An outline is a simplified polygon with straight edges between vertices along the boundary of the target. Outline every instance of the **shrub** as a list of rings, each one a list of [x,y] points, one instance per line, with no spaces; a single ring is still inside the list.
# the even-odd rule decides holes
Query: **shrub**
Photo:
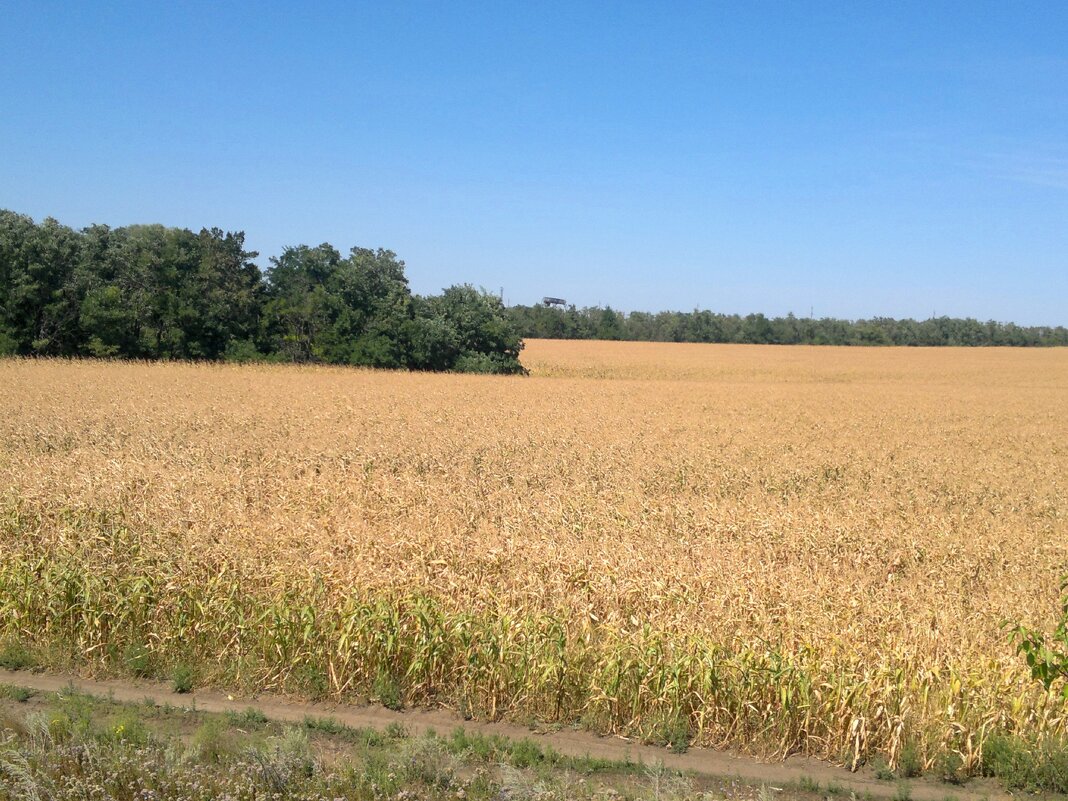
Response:
[[[1068,793],[1068,742],[1050,739],[1041,743],[1031,742],[1018,736],[1006,734],[995,734],[988,738],[983,747],[982,771],[984,775],[999,778],[1008,788]]]
[[[390,710],[399,710],[403,708],[403,702],[401,689],[399,684],[387,671],[380,671],[376,677],[372,689],[374,695],[381,704]]]
[[[176,666],[172,674],[172,688],[175,693],[184,694],[191,692],[194,686],[194,670],[189,666],[183,663]]]
[[[902,747],[899,758],[897,775],[901,778],[912,778],[920,776],[923,772],[923,760],[919,750],[913,743],[907,743]]]

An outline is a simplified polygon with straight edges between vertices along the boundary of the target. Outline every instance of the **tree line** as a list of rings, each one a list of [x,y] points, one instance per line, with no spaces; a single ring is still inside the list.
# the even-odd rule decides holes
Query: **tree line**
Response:
[[[97,224],[77,231],[49,218],[38,224],[28,216],[0,209],[0,355],[210,360],[312,362],[441,371],[520,373],[521,337],[499,298],[465,285],[454,285],[431,297],[411,293],[401,261],[389,250],[353,247],[345,257],[331,245],[289,247],[262,272],[253,260],[259,255],[244,249],[244,233],[139,225],[115,228]]]
[[[1068,328],[1044,326],[1021,327],[1011,323],[942,317],[925,320],[879,318],[860,320],[799,318],[792,315],[770,318],[762,314],[737,315],[698,310],[691,312],[625,313],[606,307],[568,308],[518,305],[508,308],[509,316],[524,338],[585,339],[713,343],[844,345],[951,346],[1068,346]]]
[[[353,247],[345,257],[331,245],[288,247],[262,272],[255,262],[256,253],[245,250],[243,233],[138,225],[114,228],[97,224],[77,231],[50,218],[38,223],[28,216],[0,209],[0,355],[307,362],[442,371],[519,373],[522,338],[541,338],[775,344],[943,346],[1068,346],[1068,329],[953,318],[843,320],[695,312],[623,313],[608,307],[504,306],[495,296],[466,285],[453,285],[439,295],[421,296],[410,292],[402,261],[390,250]]]

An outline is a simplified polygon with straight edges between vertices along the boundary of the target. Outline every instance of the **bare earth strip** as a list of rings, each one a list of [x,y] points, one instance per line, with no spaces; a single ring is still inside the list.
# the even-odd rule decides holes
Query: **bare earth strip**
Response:
[[[709,776],[737,779],[749,784],[796,785],[806,778],[825,786],[837,785],[859,797],[892,798],[900,792],[898,783],[876,780],[870,771],[853,772],[810,758],[794,756],[783,761],[767,762],[725,751],[695,748],[678,755],[664,748],[642,745],[621,737],[603,737],[575,730],[538,731],[507,723],[467,720],[446,710],[411,709],[397,712],[378,705],[352,705],[317,702],[302,702],[264,693],[253,698],[237,698],[218,691],[201,690],[188,694],[173,693],[164,683],[147,681],[91,680],[67,674],[46,674],[0,670],[0,683],[46,692],[58,692],[71,688],[84,693],[127,703],[138,703],[149,700],[157,704],[212,713],[241,712],[254,707],[272,720],[301,723],[308,717],[331,718],[349,727],[383,730],[391,724],[401,724],[414,736],[431,729],[445,733],[459,726],[482,735],[497,735],[515,740],[528,738],[563,755],[651,765],[661,761],[668,768]],[[911,801],[945,801],[948,797],[963,801],[996,801],[1014,798],[991,780],[973,780],[964,788],[920,779],[907,781]]]

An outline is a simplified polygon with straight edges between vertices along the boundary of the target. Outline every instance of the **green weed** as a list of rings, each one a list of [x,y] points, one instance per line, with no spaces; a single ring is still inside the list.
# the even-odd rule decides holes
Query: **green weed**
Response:
[[[19,640],[7,639],[0,642],[0,668],[12,671],[25,670],[36,666],[37,661],[33,652]]]
[[[172,689],[175,693],[182,694],[186,694],[191,692],[194,686],[195,680],[195,673],[192,667],[183,663],[179,663],[173,670],[171,675],[172,685]]]

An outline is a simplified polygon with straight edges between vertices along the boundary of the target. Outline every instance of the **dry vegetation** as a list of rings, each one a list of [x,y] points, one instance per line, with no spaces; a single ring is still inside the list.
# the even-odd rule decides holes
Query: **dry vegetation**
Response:
[[[42,660],[103,672],[125,667],[158,674],[180,664],[194,667],[198,679],[408,703],[445,703],[476,713],[576,722],[595,728],[783,753],[801,751],[851,763],[879,754],[895,763],[906,748],[926,764],[974,773],[991,734],[1063,735],[1065,703],[1033,683],[999,626],[1006,618],[1049,623],[1068,558],[1068,351],[852,349],[532,341],[524,353],[528,379],[373,372],[347,369],[0,361],[0,635],[32,646]]]

